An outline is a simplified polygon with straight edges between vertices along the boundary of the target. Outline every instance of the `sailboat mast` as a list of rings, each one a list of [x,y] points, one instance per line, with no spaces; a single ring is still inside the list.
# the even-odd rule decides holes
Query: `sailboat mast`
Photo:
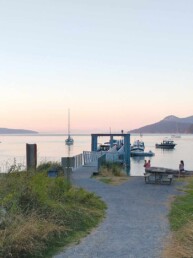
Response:
[[[70,136],[70,109],[68,109],[68,136]]]
[[[67,145],[72,145],[74,142],[73,138],[71,138],[70,133],[70,109],[68,109],[68,137],[65,141]]]

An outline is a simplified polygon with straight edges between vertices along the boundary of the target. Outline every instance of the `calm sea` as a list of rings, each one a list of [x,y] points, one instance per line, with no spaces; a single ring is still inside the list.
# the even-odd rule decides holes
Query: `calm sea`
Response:
[[[74,145],[69,147],[65,145],[66,135],[49,134],[39,134],[37,135],[0,135],[0,173],[5,171],[14,163],[14,159],[18,163],[25,165],[26,163],[26,143],[34,144],[35,143],[37,144],[38,154],[38,163],[45,161],[60,161],[62,157],[73,156],[81,153],[84,151],[91,151],[91,135],[77,135],[73,136],[74,140]],[[182,135],[181,138],[172,138],[177,144],[174,150],[168,150],[156,149],[155,146],[156,143],[160,143],[165,137],[171,138],[171,135],[145,135],[141,136],[137,135],[131,135],[131,144],[136,140],[143,140],[145,144],[145,152],[150,150],[154,152],[155,156],[149,158],[139,157],[131,157],[131,168],[130,175],[143,175],[144,171],[144,159],[150,159],[152,166],[158,166],[176,169],[178,169],[178,167],[180,160],[184,160],[185,165],[185,169],[189,170],[193,170],[193,135]],[[99,144],[109,140],[109,138],[102,137],[98,139]]]

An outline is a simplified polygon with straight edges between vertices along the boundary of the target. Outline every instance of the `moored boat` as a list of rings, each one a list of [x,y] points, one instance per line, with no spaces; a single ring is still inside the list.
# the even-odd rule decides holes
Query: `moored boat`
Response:
[[[104,143],[105,144],[100,144],[97,150],[100,151],[108,151],[110,148],[110,144]]]
[[[145,146],[143,141],[137,140],[135,141],[134,142],[132,146],[131,144],[130,152],[131,156],[144,156],[144,152]]]
[[[143,141],[137,140],[135,141],[134,142],[132,146],[131,144],[131,148],[130,151],[131,157],[136,156],[154,156],[155,154],[150,150],[149,152],[145,152],[145,145]]]
[[[73,145],[74,141],[74,139],[72,137],[68,136],[68,137],[65,141],[66,145]]]
[[[116,150],[118,150],[124,145],[123,140],[117,140],[113,139],[111,144],[111,141],[107,142],[106,142],[103,144],[99,144],[98,149],[98,151],[109,151],[111,148],[116,146]]]
[[[65,141],[65,144],[68,145],[73,145],[74,141],[75,140],[71,137],[70,132],[70,111],[68,108],[68,137]]]
[[[170,136],[173,138],[181,138],[181,135],[179,134],[174,134]]]
[[[160,144],[156,143],[155,146],[156,148],[169,149],[174,149],[174,148],[176,145],[177,144],[173,142],[175,141],[168,139],[164,139]]]
[[[131,152],[134,152],[132,153],[137,152],[144,152],[145,146],[143,141],[137,140],[135,141],[134,142],[132,146],[131,144]]]

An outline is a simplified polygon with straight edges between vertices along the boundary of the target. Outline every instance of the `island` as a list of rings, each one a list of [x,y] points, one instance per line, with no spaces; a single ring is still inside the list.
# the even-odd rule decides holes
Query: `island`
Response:
[[[0,134],[38,134],[38,132],[36,131],[31,130],[19,129],[14,129],[4,128],[0,128]]]

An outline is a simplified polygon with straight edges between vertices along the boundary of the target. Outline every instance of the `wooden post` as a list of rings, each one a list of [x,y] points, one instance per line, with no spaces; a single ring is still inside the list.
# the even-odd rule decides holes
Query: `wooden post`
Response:
[[[75,165],[75,158],[73,157],[62,157],[61,159],[61,163],[66,175],[68,183],[69,182],[70,182],[71,177],[72,169]]]
[[[26,144],[26,163],[27,171],[31,169],[36,169],[37,163],[37,145],[35,144]]]

